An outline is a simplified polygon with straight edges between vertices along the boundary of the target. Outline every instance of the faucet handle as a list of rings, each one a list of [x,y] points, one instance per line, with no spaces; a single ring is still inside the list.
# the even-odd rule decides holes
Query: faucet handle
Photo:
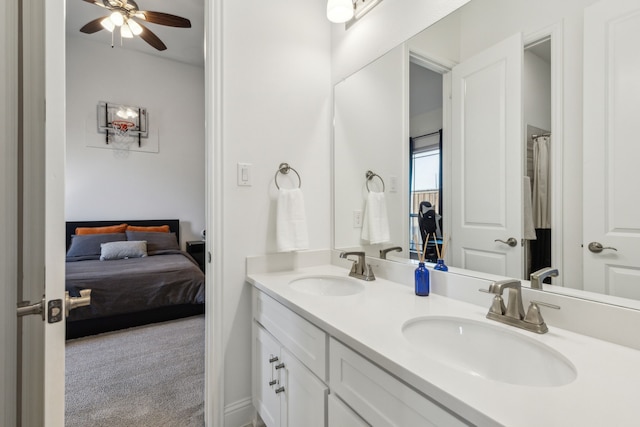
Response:
[[[531,300],[530,303],[531,304],[543,306],[550,308],[557,309],[557,310],[561,309],[561,307],[557,305],[540,301],[535,300]]]
[[[561,307],[557,305],[552,304],[539,301],[532,300],[527,311],[524,321],[537,325],[543,325],[544,321],[540,312],[539,306],[542,306],[559,310]]]

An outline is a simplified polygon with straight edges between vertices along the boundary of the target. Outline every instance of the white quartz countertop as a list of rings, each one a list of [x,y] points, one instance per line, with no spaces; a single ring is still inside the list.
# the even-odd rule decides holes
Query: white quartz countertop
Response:
[[[291,288],[288,283],[294,279],[311,275],[327,275],[348,276],[348,270],[332,265],[324,265],[283,272],[248,274],[247,281],[256,287],[409,384],[476,425],[533,426],[624,426],[640,425],[640,351],[588,337],[550,326],[547,334],[539,335],[485,319],[492,297],[487,295],[487,307],[482,307],[432,293],[429,297],[417,297],[412,287],[379,278],[371,282],[363,282],[365,290],[359,294],[344,296],[321,296],[305,294]],[[508,384],[470,375],[428,357],[410,344],[402,334],[402,326],[408,320],[424,316],[453,316],[487,323],[532,338],[553,348],[569,360],[576,367],[577,377],[572,383],[558,387],[534,387]],[[640,325],[620,325],[621,328],[636,328]]]

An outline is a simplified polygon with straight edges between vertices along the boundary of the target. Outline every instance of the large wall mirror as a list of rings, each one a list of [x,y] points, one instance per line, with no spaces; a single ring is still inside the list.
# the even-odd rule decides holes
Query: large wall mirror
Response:
[[[640,181],[632,160],[639,158],[632,118],[640,92],[640,61],[632,48],[640,41],[640,6],[621,0],[574,0],[569,2],[512,0],[474,0],[335,85],[334,156],[335,249],[363,249],[369,255],[405,263],[423,249],[428,230],[427,261],[446,246],[445,259],[449,266],[481,273],[528,279],[530,273],[544,267],[556,267],[560,273],[543,289],[640,308],[640,221],[633,183]],[[420,221],[420,215],[432,208],[438,230]]]

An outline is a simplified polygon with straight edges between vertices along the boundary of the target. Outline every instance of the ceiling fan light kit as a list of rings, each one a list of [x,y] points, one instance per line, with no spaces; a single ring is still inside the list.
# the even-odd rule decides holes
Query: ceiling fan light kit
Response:
[[[135,21],[134,18],[146,21],[147,23],[180,28],[191,28],[191,23],[189,19],[166,13],[149,11],[140,11],[137,3],[133,0],[83,0],[107,10],[111,13],[106,17],[100,17],[89,22],[82,27],[80,31],[86,34],[92,34],[103,29],[113,33],[116,28],[120,28],[120,34],[122,38],[132,38],[139,35],[143,40],[156,49],[161,51],[167,48],[165,44],[150,30],[142,24]]]

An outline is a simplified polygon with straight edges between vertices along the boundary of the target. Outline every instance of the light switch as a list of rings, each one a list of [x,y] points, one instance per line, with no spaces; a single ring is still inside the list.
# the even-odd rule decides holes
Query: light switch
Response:
[[[393,193],[396,193],[398,190],[398,178],[399,177],[391,175],[393,176],[390,176],[390,187],[389,191]]]
[[[362,227],[363,217],[363,212],[360,210],[354,210],[353,213],[353,228],[360,228]]]
[[[252,186],[251,179],[251,164],[247,163],[237,163],[237,186]]]

